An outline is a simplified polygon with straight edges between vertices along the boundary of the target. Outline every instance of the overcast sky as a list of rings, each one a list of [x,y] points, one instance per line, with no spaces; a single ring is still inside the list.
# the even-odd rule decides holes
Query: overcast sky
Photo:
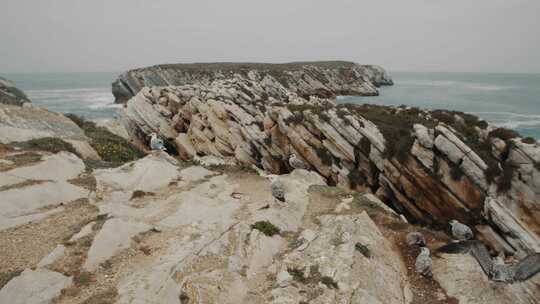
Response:
[[[276,62],[307,60],[343,59],[368,64],[378,64],[392,71],[530,72],[540,72],[540,0],[346,0],[339,1],[297,0],[214,0],[0,0],[0,72],[122,71],[131,68],[162,63],[228,61],[253,61]]]

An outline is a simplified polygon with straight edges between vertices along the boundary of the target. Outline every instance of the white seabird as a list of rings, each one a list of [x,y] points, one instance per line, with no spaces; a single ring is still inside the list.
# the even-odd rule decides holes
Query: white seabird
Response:
[[[309,170],[310,168],[306,163],[299,158],[298,158],[296,154],[292,153],[289,159],[289,164],[292,168],[296,169],[300,169]]]
[[[153,150],[157,150],[166,151],[166,149],[162,140],[158,137],[156,133],[151,133],[150,136],[151,137],[150,144],[150,148]]]
[[[430,252],[428,248],[426,247],[421,247],[420,250],[421,250],[419,255],[418,255],[416,259],[415,266],[416,272],[422,275],[427,277],[431,277],[432,275],[432,260],[430,256]]]
[[[284,186],[279,180],[277,175],[268,175],[268,177],[271,182],[271,192],[273,197],[278,200],[282,202],[285,202],[285,190]]]
[[[461,223],[456,220],[452,220],[450,221],[452,236],[456,239],[461,241],[463,240],[467,240],[472,239],[474,235],[471,229],[467,226]]]

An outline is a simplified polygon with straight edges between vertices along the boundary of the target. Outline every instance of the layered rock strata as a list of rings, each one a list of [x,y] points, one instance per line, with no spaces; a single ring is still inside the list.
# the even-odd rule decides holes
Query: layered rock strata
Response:
[[[329,97],[339,95],[378,95],[377,87],[384,85],[392,85],[393,83],[391,79],[381,67],[370,65],[361,65],[350,62],[338,61],[325,61],[321,62],[300,62],[280,64],[248,63],[215,63],[193,64],[177,64],[161,65],[132,70],[120,75],[111,87],[117,103],[124,103],[139,92],[144,87],[177,85],[196,84],[208,85],[214,81],[228,79],[234,76],[249,80],[259,79],[276,87],[280,87],[302,96],[316,95],[323,97]],[[283,98],[283,95],[274,96],[276,98]]]
[[[247,78],[239,74],[207,84],[201,83],[178,86],[144,88],[127,103],[120,116],[121,121],[133,136],[144,140],[147,134],[156,132],[174,145],[181,157],[187,159],[204,155],[211,155],[245,164],[252,164],[269,172],[280,174],[290,172],[288,158],[294,152],[330,183],[375,193],[396,210],[414,220],[444,228],[450,219],[457,219],[471,225],[489,223],[500,237],[504,244],[492,244],[492,247],[510,247],[520,254],[539,250],[539,227],[538,223],[540,190],[539,179],[540,147],[534,142],[518,138],[498,138],[492,127],[470,115],[445,111],[426,111],[402,107],[394,108],[370,106],[336,105],[336,100],[314,96],[301,96],[263,73],[253,72]]]

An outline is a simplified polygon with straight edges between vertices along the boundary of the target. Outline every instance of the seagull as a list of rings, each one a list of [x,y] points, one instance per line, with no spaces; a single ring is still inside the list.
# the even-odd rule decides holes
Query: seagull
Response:
[[[410,232],[412,233],[408,233],[406,237],[406,243],[410,246],[416,245],[422,247],[426,246],[426,241],[423,235],[419,232]]]
[[[540,271],[540,253],[534,253],[529,255],[516,263],[510,264],[506,264],[502,256],[498,256],[494,258],[491,257],[487,248],[482,242],[475,240],[464,240],[466,241],[453,242],[443,246],[436,250],[439,252],[453,254],[461,253],[460,254],[470,253],[477,261],[488,278],[494,281],[508,283],[520,282],[525,281],[534,276]]]
[[[416,272],[426,277],[431,277],[432,275],[432,260],[430,256],[430,250],[426,247],[421,247],[420,250],[421,250],[419,255],[418,255],[416,259],[415,266]]]
[[[292,153],[289,159],[289,164],[292,168],[296,169],[300,169],[309,170],[310,168],[306,163],[299,158],[298,158],[296,154]]]
[[[150,134],[151,139],[150,142],[150,148],[153,150],[157,150],[166,151],[166,149],[163,142],[158,136],[157,134],[153,132],[153,133]]]
[[[279,180],[277,175],[268,175],[268,177],[271,182],[271,192],[273,197],[282,202],[285,202],[285,191],[284,186]]]
[[[452,235],[454,238],[461,241],[466,240],[472,239],[474,235],[473,234],[472,230],[467,226],[461,223],[456,220],[451,220],[450,222]]]

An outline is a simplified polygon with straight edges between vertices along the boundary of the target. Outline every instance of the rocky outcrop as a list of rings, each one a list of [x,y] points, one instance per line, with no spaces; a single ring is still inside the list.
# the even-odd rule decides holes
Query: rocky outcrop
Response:
[[[19,89],[10,81],[4,78],[0,77],[0,104],[4,104],[21,106],[25,103],[31,102],[24,92]]]
[[[489,222],[508,244],[521,254],[537,250],[540,236],[537,219],[539,215],[538,158],[538,144],[518,138],[504,139],[498,138],[492,127],[468,114],[445,111],[423,111],[415,108],[342,105],[336,105],[336,100],[314,96],[305,98],[277,83],[258,78],[248,79],[236,73],[229,78],[206,84],[144,88],[128,102],[120,118],[133,137],[145,138],[148,133],[155,132],[175,145],[179,154],[186,159],[203,155],[211,155],[249,165],[254,165],[269,172],[279,174],[290,172],[288,158],[294,152],[330,183],[375,193],[396,210],[414,220],[445,229],[449,219],[457,219],[470,225]],[[502,208],[488,208],[490,200],[496,200]],[[503,223],[496,218],[512,219]]]
[[[404,244],[409,231],[422,230],[432,251],[448,240],[437,233],[408,224],[374,195],[326,185],[326,179],[314,171],[296,170],[278,177],[284,188],[286,203],[272,199],[270,180],[242,167],[219,166],[217,170],[180,162],[163,152],[155,152],[142,159],[118,167],[87,172],[82,162],[71,154],[43,155],[43,160],[31,166],[18,166],[10,172],[26,178],[43,178],[90,186],[88,199],[62,204],[66,211],[50,215],[45,213],[55,206],[35,206],[42,217],[27,223],[0,230],[2,257],[0,261],[0,302],[13,303],[281,303],[384,303],[408,304],[420,302],[433,303],[483,303],[514,299],[515,303],[534,303],[538,298],[538,275],[528,282],[502,286],[488,280],[476,262],[470,256],[434,255],[434,279],[424,278],[414,272],[415,249]],[[47,167],[56,163],[69,170],[49,170],[29,175],[33,166]],[[3,202],[3,207],[21,207],[21,201]],[[33,186],[16,184],[30,192]]]
[[[325,61],[323,62],[300,62],[280,64],[246,63],[213,63],[160,65],[128,71],[119,76],[112,84],[112,91],[118,103],[124,103],[134,96],[144,87],[196,84],[207,85],[216,80],[223,80],[236,77],[259,82],[264,85],[274,88],[266,92],[271,97],[278,99],[286,98],[286,92],[293,92],[300,96],[306,97],[312,95],[323,97],[329,97],[339,95],[378,95],[377,87],[384,85],[393,85],[392,80],[381,67],[369,65],[359,65],[351,62],[335,61]]]

